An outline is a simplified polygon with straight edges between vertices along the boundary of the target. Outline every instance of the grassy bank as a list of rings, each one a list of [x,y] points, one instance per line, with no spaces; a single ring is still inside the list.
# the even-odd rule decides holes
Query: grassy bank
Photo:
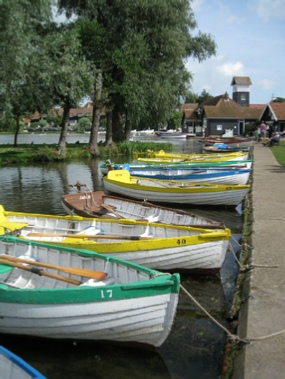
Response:
[[[0,165],[39,162],[64,161],[70,161],[80,159],[92,159],[88,149],[88,145],[84,144],[69,144],[67,147],[65,156],[59,154],[57,145],[32,145],[18,145],[16,148],[11,145],[0,145]],[[172,152],[172,143],[144,142],[136,141],[134,142],[122,142],[115,144],[111,147],[105,147],[99,144],[100,156],[102,159],[106,159],[119,156],[130,157],[136,152],[141,154],[147,152],[147,150],[158,150],[162,149],[169,152]]]

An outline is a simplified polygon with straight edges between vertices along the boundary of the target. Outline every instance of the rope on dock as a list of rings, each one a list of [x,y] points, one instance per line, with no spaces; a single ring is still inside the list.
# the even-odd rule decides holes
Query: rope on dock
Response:
[[[285,333],[285,329],[278,332],[263,336],[254,338],[243,338],[243,339],[238,336],[233,334],[226,328],[215,319],[198,301],[181,285],[180,286],[180,287],[188,296],[205,314],[217,325],[227,334],[229,340],[234,343],[238,343],[249,344],[254,341],[259,341],[263,340],[280,335]]]

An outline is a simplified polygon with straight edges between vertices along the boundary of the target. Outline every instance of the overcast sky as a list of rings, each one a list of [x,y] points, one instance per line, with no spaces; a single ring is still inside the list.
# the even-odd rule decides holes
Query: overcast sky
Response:
[[[198,26],[202,33],[210,33],[217,43],[217,52],[216,56],[201,63],[191,60],[187,62],[187,67],[193,75],[192,92],[199,94],[204,89],[212,95],[217,96],[223,94],[227,91],[232,99],[232,88],[231,83],[233,76],[250,76],[252,83],[250,90],[250,104],[267,104],[274,97],[285,97],[285,0],[193,0],[192,6]]]

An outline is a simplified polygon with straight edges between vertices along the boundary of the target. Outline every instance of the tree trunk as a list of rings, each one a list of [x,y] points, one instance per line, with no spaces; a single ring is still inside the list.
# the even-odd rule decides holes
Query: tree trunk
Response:
[[[18,146],[17,141],[20,128],[20,117],[21,116],[17,115],[16,120],[16,129],[14,137],[14,147],[17,147]]]
[[[106,114],[107,121],[106,130],[106,134],[105,145],[107,146],[111,146],[113,145],[112,130],[112,113],[111,111],[107,111]]]
[[[112,114],[112,124],[113,138],[114,142],[117,142],[124,141],[125,137],[125,123],[126,119],[124,111],[121,110],[119,105],[115,104]]]
[[[127,116],[125,126],[125,140],[128,141],[130,140],[131,134],[131,130],[132,126],[131,122]]]
[[[66,102],[64,106],[63,113],[62,123],[61,127],[61,131],[58,146],[60,156],[61,155],[65,156],[66,154],[66,141],[68,128],[69,120],[69,115],[70,109],[71,107],[69,102]]]
[[[102,70],[98,68],[97,73],[96,82],[96,86],[94,95],[93,108],[92,121],[90,138],[89,143],[89,150],[92,156],[100,157],[100,153],[98,145],[98,132],[100,124],[100,119],[102,104]]]

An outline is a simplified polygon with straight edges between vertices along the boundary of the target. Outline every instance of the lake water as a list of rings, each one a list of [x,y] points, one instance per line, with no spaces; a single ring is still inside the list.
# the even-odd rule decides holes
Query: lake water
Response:
[[[177,315],[171,332],[165,343],[156,351],[151,351],[91,342],[41,340],[5,335],[0,336],[0,343],[20,356],[42,372],[48,379],[79,379],[83,378],[118,379],[148,378],[159,379],[169,378],[176,379],[213,379],[221,377],[226,339],[225,333],[189,298],[183,296],[183,304],[179,302]],[[99,159],[68,163],[53,163],[3,167],[0,168],[0,202],[6,210],[60,215],[65,213],[60,201],[62,195],[71,191],[70,186],[78,181],[87,185],[92,190],[104,189],[101,172],[98,166],[103,162]],[[238,270],[236,259],[229,251],[220,275],[203,277],[191,275],[181,275],[182,285],[215,319],[228,328],[227,314],[233,298],[235,281]],[[244,218],[234,210],[206,208],[183,207],[183,209],[223,222],[232,230],[233,237],[231,241],[236,254],[240,251],[237,242],[241,236]],[[174,141],[174,151],[199,152],[201,145],[196,138],[183,141]],[[59,135],[43,135],[45,143],[57,143]],[[85,135],[72,135],[76,142],[87,143]],[[24,137],[32,139],[34,135],[29,134]],[[1,135],[0,144],[4,140]]]

